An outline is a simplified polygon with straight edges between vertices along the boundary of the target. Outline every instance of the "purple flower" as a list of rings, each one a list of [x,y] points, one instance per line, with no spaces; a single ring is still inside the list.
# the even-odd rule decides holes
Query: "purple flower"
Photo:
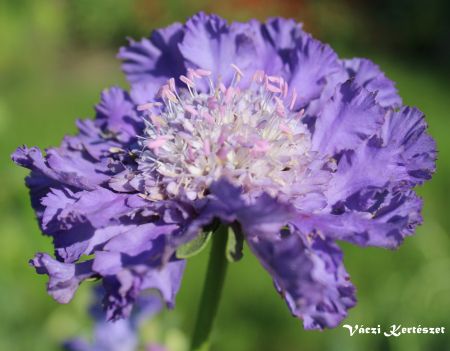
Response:
[[[133,312],[129,318],[115,321],[108,321],[104,312],[100,307],[101,303],[102,289],[95,289],[95,298],[90,312],[95,323],[93,337],[91,342],[81,338],[70,339],[63,343],[64,349],[68,351],[137,351],[139,348],[139,327],[145,320],[151,317],[160,310],[162,306],[160,298],[154,295],[143,296],[136,300]],[[153,347],[160,347],[158,344]]]
[[[293,21],[276,18],[263,23],[256,21],[228,24],[220,17],[200,13],[183,24],[174,24],[120,50],[119,55],[131,86],[130,93],[115,87],[102,93],[95,120],[78,121],[79,135],[65,138],[60,147],[47,150],[44,156],[37,148],[20,147],[13,155],[13,161],[32,170],[26,181],[42,232],[53,238],[56,260],[45,254],[38,254],[31,262],[39,274],[49,274],[48,292],[59,302],[68,302],[81,282],[87,278],[101,278],[105,289],[104,302],[108,317],[113,320],[127,315],[143,290],[157,289],[169,307],[173,306],[186,262],[176,254],[177,250],[219,221],[242,233],[250,248],[273,278],[277,290],[285,299],[293,315],[302,319],[307,330],[337,326],[356,302],[354,289],[342,261],[342,253],[335,240],[345,240],[361,246],[397,247],[421,222],[421,201],[412,189],[430,178],[435,169],[435,143],[427,133],[423,114],[418,109],[403,106],[393,83],[371,61],[364,59],[341,60],[330,47],[314,39]]]

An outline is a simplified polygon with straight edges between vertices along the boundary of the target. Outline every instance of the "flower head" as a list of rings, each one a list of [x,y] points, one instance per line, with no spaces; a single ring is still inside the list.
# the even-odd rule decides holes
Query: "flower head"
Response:
[[[31,262],[38,273],[49,275],[48,291],[59,302],[68,303],[81,281],[94,277],[102,280],[105,293],[103,299],[108,318],[115,319],[128,315],[134,302],[148,289],[157,289],[168,306],[172,308],[186,262],[175,252],[219,220],[240,232],[252,251],[273,278],[277,290],[285,299],[293,315],[302,319],[307,330],[337,326],[355,303],[354,289],[342,262],[342,253],[335,240],[344,240],[362,246],[397,247],[420,223],[421,201],[412,189],[430,178],[435,168],[435,143],[427,133],[423,114],[417,109],[403,106],[394,85],[371,61],[363,59],[341,60],[330,47],[311,37],[294,21],[275,18],[263,23],[256,21],[228,24],[220,17],[199,13],[182,25],[176,24],[153,32],[151,36],[121,49],[119,55],[131,86],[129,93],[119,88],[112,88],[103,92],[95,120],[78,121],[79,135],[65,138],[60,147],[47,150],[45,156],[36,148],[21,147],[12,155],[15,162],[31,170],[27,183],[42,232],[53,238],[56,259],[40,252]]]

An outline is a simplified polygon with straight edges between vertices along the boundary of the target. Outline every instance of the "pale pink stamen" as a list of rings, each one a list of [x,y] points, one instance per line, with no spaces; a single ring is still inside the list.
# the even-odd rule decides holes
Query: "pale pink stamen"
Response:
[[[156,151],[162,146],[169,140],[173,138],[172,136],[162,135],[163,136],[158,136],[156,139],[148,141],[147,146],[148,148]]]
[[[211,152],[210,143],[208,139],[206,139],[203,144],[203,149],[206,155],[209,155]]]
[[[241,71],[239,67],[234,64],[231,64],[231,66],[233,69],[237,74],[238,75],[241,77],[245,76],[244,75],[242,71]]]
[[[191,69],[193,68],[188,68],[188,78],[192,80],[192,79],[201,78],[201,75],[196,72],[196,70]]]
[[[280,123],[279,128],[281,131],[287,134],[291,134],[291,129],[288,125],[284,123]]]
[[[229,104],[232,100],[235,95],[235,90],[231,86],[226,90],[225,94],[225,98],[224,100],[226,104]]]
[[[207,101],[207,105],[208,109],[213,110],[215,110],[218,106],[219,104],[216,98],[217,97],[209,97]]]
[[[252,80],[259,83],[262,83],[264,79],[265,75],[264,71],[258,70],[254,73]]]
[[[210,76],[212,74],[211,71],[203,69],[196,69],[195,72],[199,75],[203,77]]]
[[[151,103],[147,103],[140,105],[137,106],[137,110],[140,111],[150,110],[154,108],[154,107],[158,107],[162,105],[160,102],[149,102]]]
[[[297,99],[297,93],[295,88],[294,88],[292,93],[292,97],[289,108],[291,110],[293,110],[294,107]]]
[[[215,122],[214,119],[209,112],[205,111],[203,113],[202,111],[202,116],[208,123],[213,124]]]
[[[283,98],[286,98],[288,94],[289,88],[289,86],[287,82],[285,80],[284,83],[282,90],[283,88]]]
[[[275,96],[274,95],[274,99],[276,103],[276,111],[279,116],[284,117],[286,115],[284,103],[283,102],[279,97]]]
[[[180,78],[180,80],[184,83],[189,87],[193,88],[195,87],[195,83],[190,79],[187,77],[183,75],[181,75]]]
[[[274,83],[278,83],[281,87],[281,84],[283,80],[281,77],[275,76],[267,76],[267,80],[270,82]]]
[[[281,90],[277,87],[270,84],[266,84],[266,86],[265,86],[267,90],[273,93],[277,94],[281,93]]]
[[[178,101],[177,98],[171,90],[170,91],[169,85],[165,84],[167,85],[163,85],[160,91],[160,95],[161,97],[176,103]]]
[[[175,80],[174,78],[170,78],[168,81],[169,87],[172,90],[170,91],[176,92]]]
[[[281,117],[285,117],[286,113],[284,105],[277,104],[276,110],[277,114]]]
[[[252,148],[252,153],[256,154],[259,153],[264,153],[268,151],[270,149],[270,145],[268,141],[266,140],[257,140]]]
[[[191,105],[185,105],[184,108],[185,111],[189,113],[193,116],[197,116],[198,115],[198,111]]]
[[[153,124],[159,128],[165,124],[164,118],[163,120],[162,117],[158,115],[151,115],[150,118]]]

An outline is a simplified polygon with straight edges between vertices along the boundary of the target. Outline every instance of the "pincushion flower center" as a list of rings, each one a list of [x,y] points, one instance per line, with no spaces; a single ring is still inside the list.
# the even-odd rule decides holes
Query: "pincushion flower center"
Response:
[[[281,77],[268,75],[262,71],[256,71],[250,80],[244,84],[243,75],[238,66],[232,65],[235,71],[233,81],[227,86],[220,82],[213,82],[210,72],[202,69],[188,70],[187,76],[180,76],[179,80],[185,84],[186,88],[176,89],[175,79],[170,79],[160,90],[161,102],[155,102],[139,106],[139,109],[149,111],[144,134],[140,139],[141,151],[138,160],[140,171],[156,180],[146,185],[149,198],[156,200],[178,196],[184,196],[191,200],[203,197],[211,183],[222,177],[239,186],[247,193],[256,193],[264,191],[274,196],[280,193],[289,193],[289,189],[303,177],[312,159],[310,148],[311,144],[309,131],[301,121],[303,111],[297,112],[293,111],[297,96],[296,90],[290,91],[287,82]]]

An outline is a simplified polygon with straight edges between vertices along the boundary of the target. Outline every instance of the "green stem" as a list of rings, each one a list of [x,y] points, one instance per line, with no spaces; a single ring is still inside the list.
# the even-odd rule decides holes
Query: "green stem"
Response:
[[[221,224],[212,237],[212,246],[201,300],[198,309],[198,313],[191,346],[191,351],[209,351],[209,339],[213,324],[214,319],[217,312],[226,273],[227,269],[227,262],[225,254],[226,248],[228,227]]]

